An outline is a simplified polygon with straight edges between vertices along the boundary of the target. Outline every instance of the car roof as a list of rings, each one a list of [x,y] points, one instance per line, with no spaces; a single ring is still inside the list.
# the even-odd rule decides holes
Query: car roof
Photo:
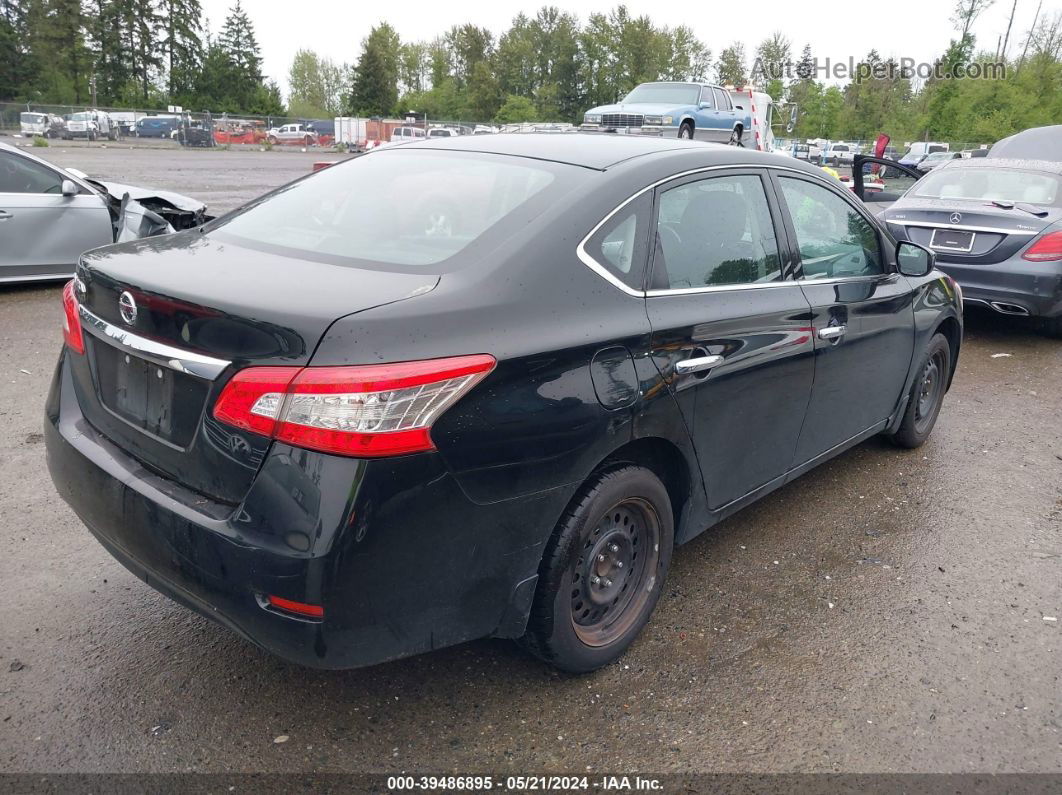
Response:
[[[942,169],[964,168],[969,169],[1012,169],[1044,172],[1062,177],[1062,161],[1011,158],[993,157],[983,157],[951,160],[937,168]]]
[[[1062,124],[1028,129],[1000,140],[991,147],[988,158],[1019,158],[1030,156],[1050,161],[1062,161]]]
[[[429,141],[402,144],[400,148],[440,149],[487,153],[545,160],[599,170],[605,170],[612,166],[635,157],[693,147],[721,148],[721,145],[670,138],[573,132],[562,134],[528,133],[505,133],[488,136],[456,136]]]

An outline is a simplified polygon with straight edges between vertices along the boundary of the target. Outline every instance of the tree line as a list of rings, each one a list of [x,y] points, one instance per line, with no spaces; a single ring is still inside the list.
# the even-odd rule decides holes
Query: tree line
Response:
[[[239,0],[235,2],[217,35],[204,28],[200,0],[0,0],[0,100],[112,107],[158,107],[176,103],[188,108],[267,114],[285,113],[278,85],[262,76],[260,51],[252,23]]]
[[[43,103],[87,104],[93,99],[101,106],[180,104],[188,108],[324,119],[341,114],[400,116],[411,110],[435,119],[507,122],[534,121],[579,121],[587,108],[616,101],[639,83],[654,80],[701,81],[754,86],[799,109],[794,138],[868,139],[883,131],[896,138],[988,142],[1029,126],[1062,122],[1062,13],[1038,14],[1028,31],[1011,30],[1019,0],[1013,0],[1009,22],[991,50],[977,46],[973,25],[994,0],[954,0],[952,37],[936,59],[932,76],[925,78],[873,50],[860,57],[856,77],[842,87],[826,80],[809,45],[797,52],[783,32],[770,34],[749,51],[737,40],[715,53],[688,26],[662,27],[620,5],[582,20],[551,5],[516,17],[500,36],[474,23],[456,25],[430,41],[404,41],[386,21],[370,29],[353,64],[338,63],[307,48],[295,54],[288,76],[289,96],[285,106],[276,83],[261,75],[261,56],[251,19],[237,0],[216,35],[203,27],[200,0],[0,0],[0,98]],[[969,63],[1005,66],[990,79],[954,79]]]

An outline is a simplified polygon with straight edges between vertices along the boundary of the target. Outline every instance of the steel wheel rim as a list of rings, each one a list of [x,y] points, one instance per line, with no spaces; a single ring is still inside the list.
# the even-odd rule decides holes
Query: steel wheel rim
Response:
[[[626,498],[607,510],[583,541],[583,545],[575,557],[572,574],[569,606],[573,629],[580,640],[588,646],[605,646],[622,637],[636,621],[655,588],[660,555],[660,522],[658,514],[648,502],[640,498]]]
[[[937,351],[930,357],[919,376],[918,389],[916,395],[915,418],[916,428],[920,431],[924,429],[935,415],[943,389],[945,368],[944,356],[942,352]]]

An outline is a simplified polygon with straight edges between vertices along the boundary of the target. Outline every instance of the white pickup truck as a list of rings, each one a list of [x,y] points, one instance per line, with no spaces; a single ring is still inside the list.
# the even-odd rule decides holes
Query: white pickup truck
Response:
[[[302,123],[292,123],[268,130],[266,138],[267,142],[272,145],[283,144],[289,144],[309,146],[315,145],[318,139],[317,133]]]

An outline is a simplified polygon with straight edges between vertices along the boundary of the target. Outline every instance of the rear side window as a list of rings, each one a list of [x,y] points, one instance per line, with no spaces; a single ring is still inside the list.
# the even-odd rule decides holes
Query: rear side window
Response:
[[[647,230],[652,196],[647,192],[624,206],[603,224],[586,243],[585,250],[596,262],[622,283],[636,290],[643,288],[645,262],[647,257]]]
[[[717,88],[714,90],[716,98],[716,105],[719,110],[730,110],[732,106],[729,96],[725,92]]]
[[[654,285],[661,288],[680,289],[772,282],[782,280],[778,245],[762,181],[756,175],[733,175],[696,180],[664,191],[660,197],[656,231],[658,241]]]
[[[783,193],[796,234],[804,279],[838,278],[882,274],[884,270],[877,233],[869,222],[845,200],[827,188],[799,179],[781,177],[780,181]]]
[[[429,266],[451,258],[497,227],[500,234],[511,234],[529,221],[529,214],[543,209],[548,187],[563,174],[575,172],[573,167],[526,159],[474,153],[420,151],[397,148],[364,155],[291,184],[215,227],[220,234],[233,236],[252,244],[280,247],[291,251],[404,266]],[[508,220],[524,208],[523,218]]]

